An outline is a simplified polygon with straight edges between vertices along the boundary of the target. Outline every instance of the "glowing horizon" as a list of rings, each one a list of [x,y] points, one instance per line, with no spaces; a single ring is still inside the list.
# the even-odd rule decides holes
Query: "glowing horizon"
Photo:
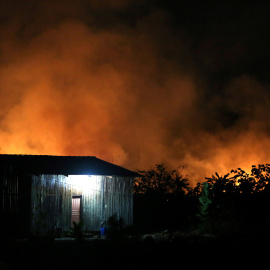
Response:
[[[234,24],[233,29],[238,29],[244,36],[236,42],[234,37],[212,32],[201,32],[189,25],[176,24],[173,12],[136,1],[123,1],[99,3],[95,1],[70,1],[66,6],[43,0],[37,4],[29,5],[18,4],[21,10],[17,13],[13,5],[6,4],[0,11],[4,19],[0,27],[1,42],[0,47],[0,153],[6,154],[88,155],[97,157],[135,171],[152,169],[154,165],[163,163],[174,170],[180,165],[186,166],[182,174],[187,174],[192,182],[201,181],[215,173],[225,174],[239,167],[249,170],[252,165],[270,163],[270,154],[268,150],[270,144],[269,125],[270,87],[268,81],[248,69],[260,52],[254,48],[254,42],[247,42],[250,38],[250,33],[241,32],[243,24]],[[124,16],[130,12],[135,12],[134,17]],[[253,58],[249,56],[254,50],[257,54]]]

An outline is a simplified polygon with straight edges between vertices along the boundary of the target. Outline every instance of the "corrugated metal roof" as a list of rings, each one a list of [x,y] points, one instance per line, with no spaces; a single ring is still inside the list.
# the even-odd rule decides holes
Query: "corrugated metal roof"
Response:
[[[0,154],[0,165],[5,165],[3,164],[11,165],[15,170],[16,168],[19,172],[40,175],[38,174],[47,174],[70,175],[99,175],[116,176],[133,177],[137,177],[140,175],[137,173],[129,170],[122,167],[105,161],[100,159],[93,156],[62,156],[40,155],[18,155]]]

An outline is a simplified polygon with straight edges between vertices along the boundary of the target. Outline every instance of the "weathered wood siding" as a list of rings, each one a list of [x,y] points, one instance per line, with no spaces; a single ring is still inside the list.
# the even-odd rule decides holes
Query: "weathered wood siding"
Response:
[[[105,223],[107,219],[115,213],[122,217],[125,225],[131,225],[133,222],[133,179],[126,177],[90,176],[74,176],[52,175],[41,175],[39,176],[32,176],[32,193],[31,197],[32,209],[32,228],[34,231],[43,230],[49,230],[56,226],[61,228],[65,231],[69,230],[71,224],[72,196],[81,196],[81,217],[84,221],[84,230],[89,231],[96,231],[100,230],[101,225]],[[61,210],[58,206],[61,200]],[[55,201],[55,206],[50,205]]]
[[[21,174],[10,165],[1,162],[0,167],[0,228],[3,234],[8,233],[14,236],[27,236],[30,231],[31,210],[30,203],[30,196],[31,178],[26,175]]]
[[[130,178],[126,177],[114,177],[110,178],[108,177],[104,177],[104,205],[103,203],[104,220],[106,220],[115,213],[119,214],[123,218],[125,225],[131,225],[133,222],[133,182]]]
[[[51,229],[55,226],[60,227],[64,229],[68,229],[66,224],[70,224],[70,217],[67,213],[71,212],[71,191],[70,187],[66,184],[66,177],[61,175],[41,175],[37,176],[32,176],[31,204],[32,214],[32,228],[34,232],[42,231]],[[46,208],[46,200],[47,196],[62,196],[61,212],[55,213],[50,213]]]

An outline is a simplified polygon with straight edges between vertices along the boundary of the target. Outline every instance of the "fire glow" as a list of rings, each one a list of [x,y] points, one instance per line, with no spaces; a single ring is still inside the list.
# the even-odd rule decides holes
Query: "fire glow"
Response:
[[[173,31],[166,26],[166,14],[154,10],[140,20],[134,27],[119,23],[105,23],[100,25],[89,20],[83,12],[83,1],[71,1],[60,13],[60,8],[51,1],[47,1],[39,10],[32,11],[27,9],[24,13],[32,16],[18,18],[5,9],[8,19],[0,28],[0,34],[3,41],[0,45],[0,107],[0,150],[2,154],[93,155],[103,159],[134,170],[148,169],[155,164],[165,163],[174,169],[184,164],[191,181],[200,181],[217,171],[222,175],[238,167],[249,170],[251,165],[269,162],[270,154],[266,149],[270,147],[269,130],[269,107],[270,103],[269,86],[248,75],[240,75],[231,79],[221,86],[220,93],[216,95],[204,78],[204,72],[194,64],[191,56],[194,52],[183,35],[175,36]],[[121,1],[116,5],[110,3],[110,8],[115,12],[126,9],[128,5]],[[100,12],[101,6],[92,4],[93,17]]]

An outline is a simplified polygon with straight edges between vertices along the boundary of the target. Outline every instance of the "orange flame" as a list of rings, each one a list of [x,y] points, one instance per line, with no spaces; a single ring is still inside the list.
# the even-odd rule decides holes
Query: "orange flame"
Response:
[[[176,38],[165,25],[166,15],[154,11],[134,28],[117,24],[107,28],[100,27],[86,20],[82,14],[79,20],[76,11],[81,14],[82,10],[70,6],[66,7],[65,13],[61,13],[58,6],[53,6],[49,0],[30,23],[27,18],[13,18],[0,29],[3,41],[0,45],[0,96],[0,143],[1,153],[18,154],[92,155],[135,170],[148,169],[155,164],[164,163],[176,169],[179,164],[186,166],[188,175],[192,181],[200,181],[216,172],[224,174],[238,167],[248,171],[253,164],[265,163],[269,162],[270,154],[268,149],[270,145],[268,119],[269,98],[264,96],[269,87],[248,76],[244,76],[234,79],[222,89],[222,97],[213,96],[206,100],[204,91],[208,86],[193,67],[190,57],[190,48],[183,37]],[[218,116],[221,107],[239,116],[234,122],[230,118],[225,126],[222,117]],[[110,7],[120,9],[126,7],[123,1],[119,1],[117,5]],[[95,11],[101,7],[93,6]],[[165,36],[167,42],[161,42]]]

